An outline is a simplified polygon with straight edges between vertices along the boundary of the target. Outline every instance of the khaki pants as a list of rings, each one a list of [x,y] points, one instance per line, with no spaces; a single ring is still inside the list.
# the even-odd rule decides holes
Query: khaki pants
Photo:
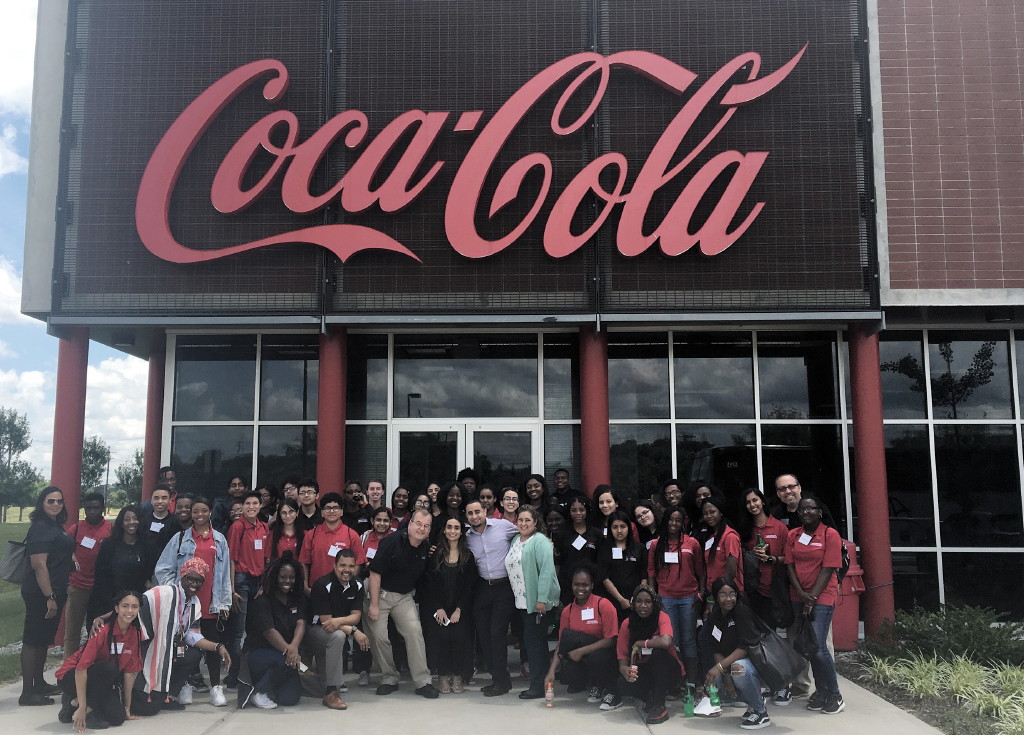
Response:
[[[412,593],[401,594],[381,589],[379,604],[379,616],[377,621],[370,620],[368,614],[365,622],[371,643],[371,648],[375,662],[380,666],[382,676],[381,684],[398,685],[399,675],[394,663],[392,646],[388,636],[388,619],[393,618],[398,631],[405,639],[410,670],[416,689],[431,683],[431,676],[427,666],[424,639],[417,609]]]
[[[82,630],[84,625],[91,593],[91,589],[81,589],[69,585],[67,601],[65,608],[64,653],[66,657],[77,651],[81,644]]]
[[[346,634],[340,630],[328,634],[319,623],[308,627],[303,639],[302,648],[312,653],[316,659],[318,675],[322,683],[330,687],[338,687],[344,683],[344,649],[347,638]]]

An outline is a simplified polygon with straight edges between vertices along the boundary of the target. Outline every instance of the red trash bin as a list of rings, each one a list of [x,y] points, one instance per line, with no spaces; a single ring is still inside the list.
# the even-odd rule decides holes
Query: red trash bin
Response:
[[[838,597],[832,621],[833,644],[836,651],[851,651],[856,649],[859,639],[859,598],[864,591],[863,570],[857,561],[856,546],[853,542],[844,539],[843,543],[848,550],[851,561],[848,572],[839,584]]]

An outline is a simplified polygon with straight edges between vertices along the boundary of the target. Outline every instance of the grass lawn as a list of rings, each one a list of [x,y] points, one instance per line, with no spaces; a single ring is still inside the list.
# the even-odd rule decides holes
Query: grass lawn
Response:
[[[24,609],[19,587],[0,580],[0,647],[20,640],[23,629]],[[5,549],[7,540],[23,541],[28,529],[28,513],[26,510],[24,523],[0,523],[0,551]],[[7,682],[20,678],[20,659],[17,653],[0,654],[0,682]],[[8,518],[18,519],[18,509],[8,509]]]

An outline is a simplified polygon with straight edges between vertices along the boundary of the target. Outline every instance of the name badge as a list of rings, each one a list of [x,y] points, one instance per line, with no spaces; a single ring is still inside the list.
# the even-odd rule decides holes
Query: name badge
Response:
[[[370,548],[365,550],[365,555],[367,559],[371,559],[375,558],[377,550],[376,548]]]
[[[583,608],[581,611],[581,620],[584,621],[593,620],[595,617],[595,613],[593,608]]]
[[[164,526],[160,523],[153,521],[150,525],[150,532],[158,533],[162,531]]]
[[[330,592],[333,584],[333,582],[330,582],[326,584],[325,588],[327,592]]]
[[[679,556],[678,552],[664,552],[664,562],[670,564],[674,564],[679,563]]]
[[[609,529],[605,528],[603,530],[602,528],[603,534],[601,534],[605,537],[609,536],[608,535],[608,530]]]
[[[297,608],[291,608],[290,611],[292,615],[297,614],[298,610]]]
[[[315,625],[319,623],[319,615],[314,615],[313,614],[312,619],[311,623]]]
[[[572,544],[573,548],[577,550],[581,550],[586,544],[586,539],[582,535],[578,535]]]
[[[111,646],[111,654],[115,654],[118,655],[123,653],[124,646],[124,642],[114,642]]]
[[[81,541],[81,545],[86,548],[91,549],[95,546],[96,540],[90,537],[83,537]]]
[[[641,647],[641,655],[644,656],[648,656],[653,654],[653,648],[649,648]]]
[[[799,543],[806,546],[809,545],[812,539],[812,536],[806,533],[802,533],[798,540]]]
[[[707,540],[704,545],[704,550],[710,550],[714,543],[715,539],[716,538],[712,537]]]
[[[617,547],[613,547],[611,551],[612,559],[615,560],[619,560],[623,559],[623,549]]]
[[[722,636],[722,632],[717,626],[713,626],[711,633],[712,637],[717,641],[721,641]]]
[[[255,539],[254,542],[254,546],[255,550],[262,550],[263,548],[263,540],[261,539]]]
[[[342,548],[336,544],[333,544],[327,551],[327,555],[332,558],[336,557]]]

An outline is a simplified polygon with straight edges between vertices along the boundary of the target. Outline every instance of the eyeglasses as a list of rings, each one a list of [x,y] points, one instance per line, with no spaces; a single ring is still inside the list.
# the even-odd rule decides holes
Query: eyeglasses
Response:
[[[777,491],[791,491],[801,486],[798,484],[790,484],[777,487]]]
[[[423,499],[419,499],[415,501],[414,505],[418,506],[422,506],[426,507],[430,505],[431,501]]]
[[[65,500],[58,498],[56,499],[46,499],[45,502],[46,504],[59,505],[63,505]]]
[[[305,489],[297,491],[300,496],[301,495],[305,496],[310,495],[315,495],[317,491],[310,489]]]
[[[320,510],[323,512],[339,512],[343,509],[337,505],[328,505],[330,506],[325,506]]]
[[[799,509],[800,514],[801,513],[818,512],[822,509],[816,506],[805,506]]]

